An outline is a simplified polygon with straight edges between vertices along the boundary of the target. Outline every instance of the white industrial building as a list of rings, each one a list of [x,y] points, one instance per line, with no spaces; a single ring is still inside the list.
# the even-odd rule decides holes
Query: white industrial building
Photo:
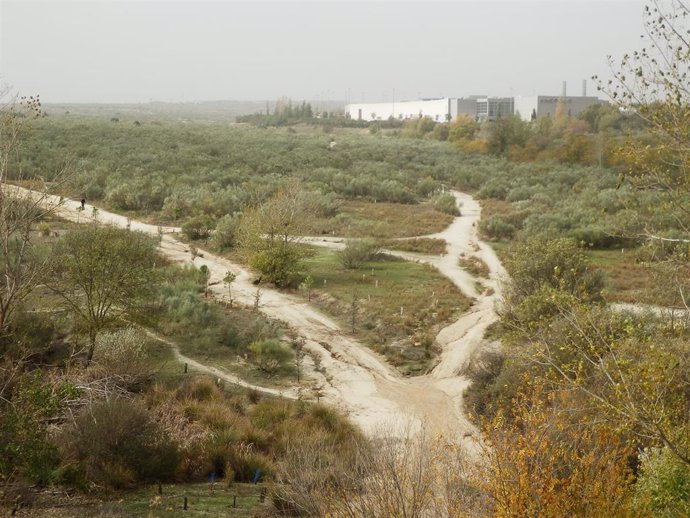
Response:
[[[407,101],[357,104],[350,104],[345,107],[346,116],[356,120],[372,121],[394,119],[406,119],[428,117],[435,121],[444,122],[454,119],[457,115],[457,107],[453,99],[447,98],[427,99],[415,101]]]
[[[459,115],[466,115],[478,120],[494,119],[511,115],[513,111],[513,98],[498,98],[478,96],[474,96],[467,98],[450,98],[424,99],[416,101],[406,101],[375,103],[351,104],[346,105],[345,112],[348,117],[357,120],[373,121],[393,119],[404,120],[416,118],[428,117],[437,122],[446,122],[454,119]]]
[[[562,103],[563,114],[575,117],[591,105],[606,102],[594,97],[586,95],[586,83],[583,81],[583,96],[565,96],[565,82],[562,96],[545,96],[541,95],[509,97],[472,96],[465,98],[448,98],[426,99],[414,101],[396,101],[377,103],[349,104],[345,107],[345,114],[351,119],[369,121],[396,119],[401,120],[428,117],[437,122],[445,122],[453,120],[459,115],[466,115],[478,121],[493,120],[516,114],[528,121],[533,118],[556,115],[560,103]]]

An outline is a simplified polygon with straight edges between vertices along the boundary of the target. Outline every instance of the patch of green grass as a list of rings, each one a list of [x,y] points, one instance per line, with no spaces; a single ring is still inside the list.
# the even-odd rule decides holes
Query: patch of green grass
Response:
[[[306,269],[314,279],[312,302],[338,320],[344,329],[351,331],[354,316],[354,334],[373,349],[385,355],[391,363],[404,372],[422,373],[431,366],[437,353],[432,344],[439,329],[471,306],[471,300],[462,295],[452,283],[432,267],[385,256],[380,260],[368,262],[364,267],[354,270],[347,270],[341,266],[337,254],[332,251],[320,249],[304,260]]]
[[[222,482],[214,484],[213,491],[209,483],[164,485],[162,495],[158,494],[157,486],[148,487],[125,495],[112,507],[114,511],[120,510],[138,516],[145,516],[149,518],[168,517],[251,517],[262,508],[268,507],[269,503],[260,503],[260,493],[263,486],[259,485],[235,483],[229,487]],[[185,495],[187,499],[187,511],[183,509]],[[237,507],[232,507],[234,501]]]

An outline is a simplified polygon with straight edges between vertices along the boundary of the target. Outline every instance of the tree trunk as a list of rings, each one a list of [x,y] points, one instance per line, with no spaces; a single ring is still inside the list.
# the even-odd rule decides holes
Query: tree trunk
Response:
[[[95,330],[90,330],[89,335],[89,345],[88,352],[85,365],[87,367],[89,366],[92,360],[94,353],[96,342],[96,338],[97,334]]]

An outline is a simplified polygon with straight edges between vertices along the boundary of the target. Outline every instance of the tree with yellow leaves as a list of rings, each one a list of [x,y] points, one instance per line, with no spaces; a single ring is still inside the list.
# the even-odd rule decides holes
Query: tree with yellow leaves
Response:
[[[485,465],[477,473],[476,484],[489,495],[493,503],[492,517],[499,518],[586,516],[625,516],[631,505],[631,475],[627,462],[631,449],[611,427],[600,422],[584,420],[576,397],[566,391],[549,391],[543,381],[527,382],[526,387],[515,399],[511,409],[498,414],[485,425],[484,440]]]

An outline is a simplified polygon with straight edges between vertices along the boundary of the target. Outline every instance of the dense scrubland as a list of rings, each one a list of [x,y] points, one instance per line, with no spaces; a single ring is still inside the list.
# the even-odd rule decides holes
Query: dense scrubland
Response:
[[[197,269],[172,266],[159,259],[149,273],[145,315],[137,307],[111,318],[93,338],[91,323],[70,310],[69,298],[48,287],[34,290],[6,327],[5,365],[45,366],[6,381],[12,405],[4,415],[6,500],[31,498],[20,482],[62,485],[101,495],[159,482],[195,483],[212,473],[235,485],[250,481],[257,471],[274,484],[269,507],[257,505],[259,511],[318,515],[340,505],[364,479],[383,492],[417,464],[441,455],[456,477],[443,497],[459,509],[485,513],[543,505],[567,514],[584,509],[642,511],[685,484],[684,443],[684,364],[687,355],[685,322],[613,312],[601,305],[604,299],[682,305],[682,242],[648,239],[652,234],[675,240],[685,231],[662,193],[621,180],[620,169],[548,161],[526,162],[459,151],[455,144],[356,129],[262,128],[193,122],[128,123],[52,116],[35,120],[10,177],[52,176],[67,164],[75,172],[61,192],[161,224],[178,224],[192,247],[209,247],[255,267],[259,278],[306,297],[406,373],[423,373],[434,363],[434,332],[471,304],[433,269],[384,256],[382,247],[444,254],[433,239],[394,240],[444,229],[457,209],[447,201],[450,188],[473,192],[484,204],[480,232],[497,247],[511,275],[499,323],[490,333],[504,345],[478,354],[466,374],[474,381],[467,395],[468,408],[486,432],[488,466],[479,471],[444,441],[415,442],[403,458],[372,455],[367,442],[335,413],[313,404],[267,400],[192,374],[184,375],[167,347],[132,325],[144,325],[177,344],[185,354],[268,384],[293,383],[297,372],[295,344],[280,326],[245,307],[225,308],[203,298],[205,275]],[[115,236],[99,237],[55,219],[36,219],[31,233],[37,251],[62,257],[83,245],[90,254]],[[415,488],[429,495],[441,474],[425,468],[423,480],[407,478],[396,500],[375,505],[395,507]],[[303,234],[339,235],[350,239],[342,252],[314,249],[299,243]],[[314,462],[332,478],[318,483],[296,466]],[[496,501],[501,486],[514,478],[523,481]],[[139,492],[112,513],[136,509]],[[459,257],[466,269],[481,276],[482,265]],[[64,280],[66,273],[57,267],[43,283]],[[90,367],[82,368],[91,341],[94,348]],[[354,501],[355,515],[374,503]],[[585,492],[590,503],[580,509],[574,502]],[[223,497],[244,491],[241,485],[224,490]],[[369,473],[352,456],[374,465]]]
[[[290,384],[299,374],[300,344],[289,331],[250,308],[222,306],[205,297],[207,271],[168,264],[158,253],[156,240],[125,229],[77,226],[54,218],[29,199],[0,194],[2,262],[6,282],[0,290],[0,499],[11,509],[46,503],[38,488],[59,487],[119,504],[90,503],[92,515],[127,516],[133,512],[165,517],[181,511],[176,487],[195,495],[194,485],[167,486],[162,496],[147,483],[199,484],[213,474],[225,487],[218,498],[239,494],[244,510],[222,509],[231,515],[340,516],[687,516],[690,511],[690,350],[688,346],[688,96],[681,70],[688,70],[687,42],[667,27],[683,27],[685,7],[662,13],[646,10],[648,35],[668,44],[666,61],[651,61],[647,50],[624,59],[613,83],[602,85],[620,106],[597,106],[576,118],[563,114],[526,123],[511,117],[482,125],[463,118],[446,125],[424,120],[368,126],[315,114],[305,103],[235,123],[41,115],[40,103],[32,99],[2,114],[3,180],[43,186],[152,222],[179,225],[192,251],[207,246],[253,268],[258,282],[292,292],[337,317],[342,326],[407,374],[420,374],[434,365],[434,333],[472,304],[434,269],[386,256],[383,248],[442,254],[445,248],[434,239],[395,240],[438,232],[458,213],[450,189],[472,192],[482,203],[481,235],[495,246],[508,272],[496,321],[464,373],[472,381],[464,401],[480,432],[479,462],[457,445],[454,429],[434,438],[421,433],[404,440],[367,439],[342,415],[315,402],[276,400],[183,370],[164,340],[176,343],[185,354],[269,384]],[[316,249],[301,242],[306,234],[345,237],[343,250]],[[459,265],[479,276],[486,275],[486,264],[458,256]],[[256,479],[269,489],[265,503],[244,484]],[[632,302],[628,310],[607,303]]]
[[[299,179],[302,203],[310,214],[300,231],[304,233],[385,239],[427,234],[439,231],[451,221],[454,205],[442,191],[453,188],[475,193],[483,202],[482,235],[500,244],[527,236],[570,237],[594,251],[592,258],[610,274],[606,300],[680,305],[672,290],[647,290],[656,284],[651,259],[672,250],[674,242],[648,243],[652,231],[671,240],[683,233],[682,214],[653,189],[643,189],[620,177],[625,168],[573,165],[555,161],[518,162],[504,156],[486,156],[458,151],[455,146],[427,139],[402,138],[341,128],[325,135],[320,129],[291,132],[292,127],[270,127],[262,129],[193,122],[184,125],[168,121],[136,125],[128,121],[47,117],[35,122],[20,165],[25,174],[49,176],[69,158],[76,177],[62,192],[157,222],[182,225],[191,239],[211,240],[228,250],[238,241],[235,235],[239,214],[273,196],[295,178]],[[631,135],[620,132],[613,134],[610,154],[623,163],[626,154],[613,151],[642,137],[640,131]]]

